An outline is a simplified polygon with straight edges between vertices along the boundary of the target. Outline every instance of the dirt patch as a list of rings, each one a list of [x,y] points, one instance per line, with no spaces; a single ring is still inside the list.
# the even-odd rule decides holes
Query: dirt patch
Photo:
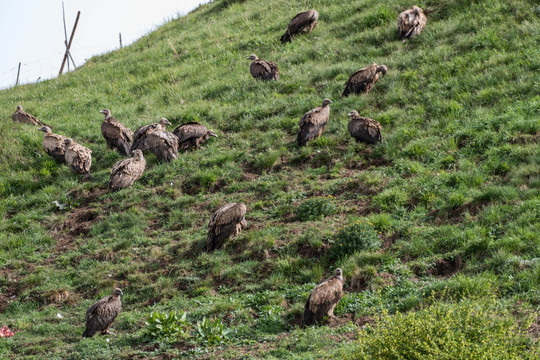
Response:
[[[540,335],[540,317],[537,317],[535,321],[531,324],[527,331],[528,334],[536,340],[538,340]]]
[[[464,268],[465,264],[461,256],[458,255],[453,258],[449,259],[437,259],[434,266],[427,271],[428,275],[431,275],[443,277],[449,277],[456,273],[456,272],[460,271]]]

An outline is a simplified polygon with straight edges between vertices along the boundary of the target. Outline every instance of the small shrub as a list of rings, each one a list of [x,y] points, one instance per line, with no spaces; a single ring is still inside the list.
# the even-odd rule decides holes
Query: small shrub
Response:
[[[152,340],[166,342],[173,342],[181,338],[188,336],[187,330],[190,326],[189,322],[186,319],[186,314],[181,310],[179,314],[175,311],[165,312],[161,313],[157,311],[153,311],[149,316],[146,323],[147,327],[146,329],[148,338]]]
[[[329,255],[332,260],[341,260],[348,256],[360,251],[367,250],[373,250],[381,247],[381,241],[377,233],[372,224],[359,220],[339,230],[339,231],[334,237],[334,242],[330,250]]]
[[[296,208],[295,213],[297,218],[301,221],[311,221],[320,220],[327,216],[331,215],[337,212],[337,208],[332,197],[330,196],[323,197],[314,197],[307,200],[302,203]]]
[[[198,321],[196,325],[196,336],[201,343],[207,346],[211,346],[223,344],[229,340],[228,338],[231,332],[230,330],[226,329],[224,323],[219,319],[211,320],[205,317],[204,317],[202,321]]]

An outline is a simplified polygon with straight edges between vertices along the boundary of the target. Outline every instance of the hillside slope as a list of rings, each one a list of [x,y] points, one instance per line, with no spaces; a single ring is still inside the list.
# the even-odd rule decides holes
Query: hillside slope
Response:
[[[540,289],[540,114],[538,45],[540,24],[538,6],[532,1],[409,1],[329,0],[294,2],[282,0],[218,0],[165,25],[127,48],[90,59],[83,67],[56,79],[0,91],[0,173],[0,323],[16,331],[15,337],[0,339],[0,357],[10,359],[152,358],[325,358],[362,355],[361,345],[384,337],[375,330],[361,331],[366,322],[374,328],[408,315],[429,322],[431,309],[444,306],[482,307],[509,326],[495,327],[487,315],[473,326],[499,330],[509,352],[519,347],[523,359],[538,353]],[[166,117],[174,125],[197,120],[218,133],[197,151],[187,152],[171,163],[161,163],[148,153],[146,173],[131,188],[113,193],[107,192],[110,167],[123,157],[106,147],[100,128],[103,107],[131,130]],[[32,126],[11,123],[10,116],[18,104],[59,133],[73,138],[93,151],[92,180],[85,182],[65,166],[56,163],[41,150],[42,133]],[[220,319],[231,332],[230,339],[217,347],[194,335],[168,342],[150,340],[144,323],[151,311],[185,311],[193,329],[205,319]],[[329,326],[299,328],[304,302],[315,285],[338,267],[343,267],[346,292]],[[215,253],[205,253],[206,229],[211,212],[229,201],[246,203],[248,228]],[[124,310],[113,325],[117,337],[82,339],[85,308],[117,287],[123,288]],[[295,141],[301,115],[320,104],[324,97],[332,99],[330,121],[322,137],[300,149]],[[383,143],[373,147],[355,143],[347,133],[348,114],[353,108],[383,125]],[[345,82],[352,72],[374,62],[390,69],[368,95],[340,97]],[[404,42],[397,38],[396,21],[398,13],[414,4],[431,10],[426,29],[415,40]],[[312,7],[321,14],[314,32],[283,45],[278,41],[293,15]],[[248,55],[277,62],[281,73],[279,82],[255,81],[249,73]],[[481,336],[471,335],[467,340],[482,346]],[[383,351],[364,358],[386,358]]]

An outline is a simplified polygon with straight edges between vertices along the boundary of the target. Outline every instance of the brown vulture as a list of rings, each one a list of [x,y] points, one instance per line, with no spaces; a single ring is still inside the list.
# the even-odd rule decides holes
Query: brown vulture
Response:
[[[149,133],[153,131],[158,123],[155,123],[144,126],[137,129],[133,136],[133,143],[131,147],[131,151],[138,149],[144,152],[149,149],[147,137]],[[162,118],[159,122],[164,128],[168,125],[172,125],[166,118]]]
[[[70,167],[73,171],[79,174],[83,174],[87,179],[91,177],[90,173],[90,169],[92,160],[91,155],[92,151],[89,149],[75,142],[72,139],[68,138],[64,141],[65,147],[65,161]]]
[[[12,118],[13,122],[18,122],[20,123],[34,125],[43,127],[47,125],[43,123],[34,116],[24,111],[21,105],[18,105],[16,111],[12,114]]]
[[[335,317],[333,313],[334,309],[341,298],[343,293],[343,283],[344,281],[341,268],[337,268],[334,275],[318,285],[312,292],[308,298],[305,307],[302,324],[306,326],[322,321],[324,316],[326,315],[331,318]]]
[[[364,142],[370,144],[375,144],[378,142],[382,141],[382,137],[381,132],[382,129],[381,125],[378,121],[365,117],[359,116],[359,114],[356,110],[352,110],[352,111],[348,113],[350,120],[348,124],[348,129],[351,136],[356,139],[356,142]]]
[[[284,43],[291,41],[292,38],[301,33],[307,33],[312,31],[316,27],[319,14],[316,10],[308,10],[308,11],[302,12],[298,14],[292,19],[288,25],[288,28],[284,35],[283,34],[281,38],[281,42]]]
[[[65,162],[65,140],[68,139],[64,136],[52,133],[52,129],[48,126],[43,126],[38,130],[45,132],[42,144],[44,150],[48,155],[52,157],[56,160],[60,162]]]
[[[212,251],[221,247],[226,239],[239,233],[243,228],[248,227],[245,218],[246,210],[246,205],[243,203],[230,203],[223,206],[214,212],[209,222],[208,229],[208,234],[206,247],[207,251]]]
[[[422,9],[417,6],[413,6],[412,8],[406,10],[399,14],[398,19],[398,33],[400,38],[405,38],[412,39],[421,32],[426,25],[427,19]]]
[[[82,337],[91,337],[100,331],[102,335],[110,334],[115,335],[108,330],[110,326],[121,311],[122,309],[122,305],[120,297],[123,293],[121,289],[115,288],[111,296],[106,296],[89,307],[86,312],[86,327]]]
[[[127,156],[130,155],[131,148],[133,140],[133,134],[131,130],[112,117],[110,109],[105,109],[100,111],[100,113],[104,114],[105,118],[101,126],[101,132],[106,140],[108,148],[116,149],[120,153]]]
[[[386,66],[384,65],[379,66],[375,63],[371,65],[362,69],[358,70],[351,75],[345,84],[345,88],[342,96],[346,97],[353,93],[357,94],[364,93],[368,93],[374,85],[379,79],[379,72],[384,76],[388,70]]]
[[[173,133],[167,132],[161,124],[157,124],[154,130],[147,135],[147,139],[150,150],[154,153],[159,160],[169,162],[178,158],[178,139]]]
[[[250,72],[252,76],[256,79],[267,80],[279,80],[279,72],[278,67],[276,63],[258,58],[256,54],[251,54],[247,59],[252,61],[250,67]]]
[[[146,163],[143,153],[140,149],[135,149],[132,154],[132,157],[127,159],[122,160],[114,164],[111,170],[111,175],[109,185],[109,189],[118,190],[131,186],[143,173],[145,169]]]
[[[187,150],[193,148],[199,149],[201,144],[205,143],[206,140],[211,136],[218,137],[215,132],[207,129],[206,126],[196,122],[189,122],[184,124],[180,125],[174,129],[173,133],[178,139],[178,144],[179,150]]]
[[[303,115],[299,122],[299,126],[300,128],[298,134],[297,139],[299,146],[304,146],[311,140],[320,136],[325,128],[327,123],[329,119],[330,109],[329,105],[333,102],[328,99],[323,99],[322,106],[314,108]]]

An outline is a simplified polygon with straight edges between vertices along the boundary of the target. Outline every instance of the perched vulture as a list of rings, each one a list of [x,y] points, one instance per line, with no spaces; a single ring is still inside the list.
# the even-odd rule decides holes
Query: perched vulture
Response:
[[[111,296],[106,296],[89,307],[86,312],[86,327],[82,337],[91,337],[100,331],[102,335],[111,334],[115,335],[108,330],[109,327],[121,311],[122,309],[122,305],[120,297],[123,293],[121,289],[115,288]]]
[[[364,142],[370,144],[375,144],[378,142],[382,141],[382,137],[381,132],[382,128],[380,123],[378,121],[365,117],[360,116],[356,110],[352,110],[352,111],[348,113],[350,120],[348,124],[348,129],[351,136],[356,139],[357,142]]]
[[[87,178],[91,177],[90,173],[90,169],[92,160],[91,155],[92,151],[89,149],[75,142],[72,139],[68,138],[64,141],[65,147],[65,162],[70,166],[73,171],[77,173],[82,174]]]
[[[101,126],[101,131],[106,141],[109,148],[117,149],[118,152],[124,155],[130,155],[131,147],[133,140],[133,134],[131,130],[122,124],[112,117],[109,109],[105,109],[100,112],[106,116]]]
[[[279,80],[279,72],[278,67],[276,63],[258,58],[255,54],[251,54],[247,59],[252,61],[250,67],[250,72],[252,76],[256,79],[267,80]]]
[[[150,132],[147,137],[148,145],[150,149],[156,156],[159,160],[169,162],[178,158],[178,139],[173,133],[167,132],[161,124],[157,124],[154,131]]]
[[[333,311],[342,296],[342,291],[344,279],[343,278],[341,269],[337,268],[334,275],[318,285],[312,292],[308,298],[305,307],[302,324],[306,326],[322,321],[324,316],[326,315],[333,319],[334,316]]]
[[[288,28],[286,32],[281,38],[281,42],[284,43],[289,42],[295,36],[301,33],[306,33],[310,32],[316,27],[319,14],[316,10],[308,10],[300,13],[295,16],[288,25]]]
[[[146,163],[143,153],[140,149],[135,149],[132,154],[132,157],[127,159],[122,160],[114,164],[111,170],[111,175],[109,185],[109,189],[118,190],[131,186],[143,173],[145,169]]]
[[[12,118],[13,122],[18,122],[20,123],[34,125],[44,127],[42,126],[46,126],[46,124],[42,123],[42,122],[32,115],[23,111],[22,105],[18,105],[16,111],[12,114]]]
[[[227,238],[237,235],[241,230],[247,226],[246,220],[244,219],[246,212],[246,205],[243,203],[229,203],[218,209],[212,216],[209,222],[208,229],[207,246],[207,251],[212,251],[221,247]]]
[[[374,85],[379,79],[379,72],[384,76],[388,70],[386,66],[384,65],[379,66],[375,63],[371,65],[362,69],[358,70],[351,75],[345,84],[345,88],[342,96],[346,97],[353,93],[357,94],[364,93],[368,93]]]
[[[188,123],[180,125],[174,129],[173,134],[177,136],[178,140],[178,144],[179,150],[187,150],[193,148],[199,149],[201,144],[205,143],[206,140],[211,136],[218,137],[215,132],[207,129],[206,126],[196,122],[188,122]]]
[[[52,133],[52,129],[48,126],[43,126],[38,130],[45,132],[42,144],[44,150],[48,155],[52,157],[56,160],[60,162],[65,162],[65,141],[68,139],[64,136]]]
[[[155,123],[144,126],[137,129],[133,136],[133,143],[131,149],[132,152],[137,149],[138,149],[144,152],[149,149],[148,141],[147,138],[149,133],[153,131],[156,127],[158,123]],[[162,118],[159,122],[165,129],[165,125],[172,125],[166,118]]]
[[[297,139],[299,146],[304,146],[311,140],[320,136],[325,128],[327,123],[329,119],[330,109],[329,104],[333,103],[328,99],[324,99],[321,106],[313,109],[304,114],[300,120],[299,125],[300,128],[298,134]]]
[[[399,37],[404,38],[412,39],[421,32],[426,25],[427,19],[422,9],[417,6],[413,6],[413,7],[399,14],[398,19],[398,31]]]

